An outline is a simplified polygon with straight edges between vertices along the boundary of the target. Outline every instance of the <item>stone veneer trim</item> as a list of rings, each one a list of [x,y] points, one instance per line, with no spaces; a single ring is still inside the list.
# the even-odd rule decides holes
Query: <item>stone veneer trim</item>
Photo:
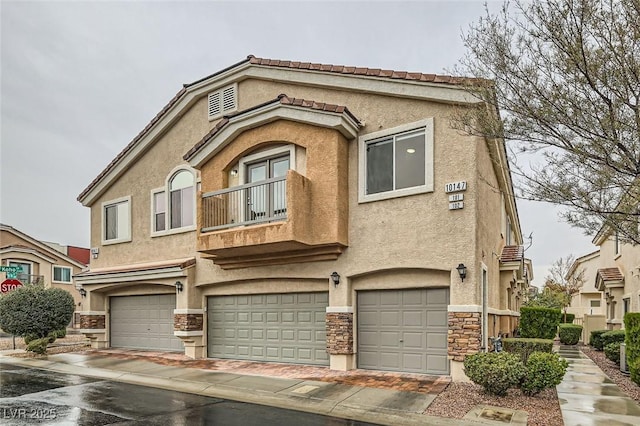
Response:
[[[80,329],[86,329],[90,330],[97,329],[105,329],[106,319],[106,315],[102,314],[96,315],[88,315],[81,312],[80,319]]]
[[[327,353],[331,355],[350,355],[354,353],[353,312],[328,312],[326,315],[326,337]]]
[[[449,358],[455,361],[462,362],[466,356],[480,351],[482,338],[481,321],[481,313],[477,312],[448,312],[448,352]]]
[[[174,331],[203,331],[203,314],[174,314]]]

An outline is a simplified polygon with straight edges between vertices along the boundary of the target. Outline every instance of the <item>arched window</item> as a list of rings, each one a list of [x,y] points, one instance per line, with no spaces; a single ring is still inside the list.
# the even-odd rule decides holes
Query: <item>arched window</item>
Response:
[[[172,176],[169,182],[169,212],[170,216],[169,218],[170,228],[173,229],[190,226],[194,225],[195,187],[195,180],[193,175],[190,171],[184,170],[180,170]]]

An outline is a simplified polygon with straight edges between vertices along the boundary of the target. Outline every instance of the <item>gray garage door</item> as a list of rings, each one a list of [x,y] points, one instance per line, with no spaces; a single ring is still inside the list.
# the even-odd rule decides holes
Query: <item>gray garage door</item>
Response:
[[[449,300],[449,292],[447,288],[420,289],[373,291],[361,291],[357,293],[358,309],[358,368],[435,374],[449,374],[449,363],[447,359],[447,336],[448,330],[447,307]]]
[[[181,340],[173,335],[173,311],[176,305],[176,297],[173,293],[163,295],[127,296],[110,297],[110,326],[111,346],[116,347],[140,349],[147,349],[173,351],[183,351],[183,346]]]
[[[328,302],[328,293],[306,293],[218,296],[208,298],[208,357],[309,364],[328,365],[329,361],[326,351],[326,332],[325,319]]]

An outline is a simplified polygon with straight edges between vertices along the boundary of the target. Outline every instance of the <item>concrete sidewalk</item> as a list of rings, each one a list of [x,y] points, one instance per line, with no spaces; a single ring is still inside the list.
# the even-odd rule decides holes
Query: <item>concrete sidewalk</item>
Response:
[[[569,362],[569,366],[562,382],[556,387],[564,422],[568,426],[606,425],[629,426],[640,425],[640,406],[623,392],[604,373],[594,362],[580,351],[577,346],[560,346],[556,351]]]
[[[70,353],[50,355],[45,359],[23,358],[1,356],[0,360],[4,363],[110,380],[244,402],[271,406],[385,425],[454,425],[469,426],[482,424],[475,421],[435,417],[422,414],[436,395],[423,393],[371,388],[307,380],[245,375],[192,368],[162,365],[149,361],[120,359],[104,355],[92,356]],[[492,421],[484,421],[485,424],[498,424]]]

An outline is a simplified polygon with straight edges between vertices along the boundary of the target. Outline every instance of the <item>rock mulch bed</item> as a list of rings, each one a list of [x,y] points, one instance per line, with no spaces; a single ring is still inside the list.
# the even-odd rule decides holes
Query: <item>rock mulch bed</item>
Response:
[[[618,364],[606,358],[604,352],[594,350],[591,346],[584,346],[579,349],[587,356],[626,394],[640,404],[640,386],[636,385],[629,377],[621,372]]]
[[[524,395],[518,389],[510,389],[506,397],[499,397],[486,394],[480,386],[472,383],[452,382],[444,391],[440,393],[424,413],[428,415],[461,419],[472,409],[478,405],[488,405],[524,411],[528,413],[528,426],[563,425],[563,420],[555,388],[546,390],[534,397],[528,397]]]

